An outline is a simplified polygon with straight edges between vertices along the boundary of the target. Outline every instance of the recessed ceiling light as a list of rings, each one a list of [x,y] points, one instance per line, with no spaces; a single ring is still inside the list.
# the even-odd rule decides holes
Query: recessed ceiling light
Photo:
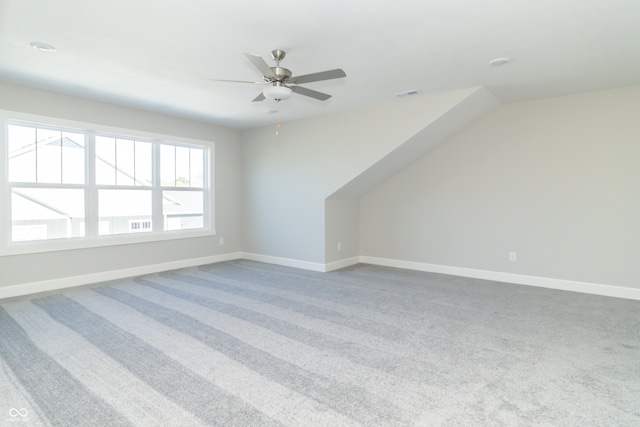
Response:
[[[512,60],[510,58],[502,57],[498,58],[495,58],[488,63],[492,66],[500,66],[508,63]]]
[[[54,46],[41,42],[33,42],[29,45],[35,49],[41,52],[50,53],[56,52],[56,48]]]

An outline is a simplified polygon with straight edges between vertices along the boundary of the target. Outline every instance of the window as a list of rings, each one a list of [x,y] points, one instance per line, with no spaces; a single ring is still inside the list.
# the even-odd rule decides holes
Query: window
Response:
[[[137,242],[146,235],[151,240],[179,237],[199,232],[212,233],[212,220],[210,174],[210,148],[205,144],[174,142],[157,139],[144,138],[12,121],[6,123],[6,201],[8,218],[7,245],[33,246],[45,242],[82,242],[79,247],[99,245],[114,237]]]
[[[173,145],[161,144],[161,184],[163,188],[163,195],[164,229],[169,230],[199,228],[203,227],[203,210],[204,194],[203,190],[204,176],[204,154],[202,150],[197,148],[181,147]]]
[[[11,241],[15,242],[19,241],[55,239],[81,237],[85,235],[85,229],[79,225],[85,222],[85,161],[86,154],[84,134],[29,126],[9,125],[7,130],[8,142],[8,173],[10,188]]]

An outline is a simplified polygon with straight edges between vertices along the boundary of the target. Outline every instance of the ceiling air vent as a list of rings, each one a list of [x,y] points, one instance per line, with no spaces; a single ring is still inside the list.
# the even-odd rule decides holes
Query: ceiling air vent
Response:
[[[404,97],[411,96],[415,95],[419,93],[418,90],[417,90],[413,89],[415,90],[410,90],[402,92],[395,93],[394,95],[397,97]]]

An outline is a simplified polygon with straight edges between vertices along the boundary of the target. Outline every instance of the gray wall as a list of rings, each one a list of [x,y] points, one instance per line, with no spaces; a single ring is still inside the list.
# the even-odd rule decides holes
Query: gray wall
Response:
[[[241,251],[242,231],[239,216],[241,172],[240,167],[240,149],[239,132],[218,126],[101,103],[8,84],[0,84],[0,109],[63,119],[179,137],[215,142],[215,188],[216,192],[215,219],[216,236],[65,251],[9,256],[0,256],[0,286],[13,285],[143,266]],[[225,237],[225,246],[219,246],[219,237]]]
[[[216,142],[216,228],[218,236],[25,255],[0,257],[0,285],[20,284],[238,252],[244,252],[323,264],[363,256],[640,288],[640,222],[639,161],[640,157],[640,86],[506,105],[495,110],[363,197],[333,197],[359,176],[472,94],[473,90],[397,100],[386,105],[283,124],[277,138],[274,125],[240,132],[212,125],[0,83],[0,109]],[[506,252],[518,251],[518,262],[509,263]],[[225,247],[218,244],[219,237],[225,237]]]
[[[360,254],[365,256],[569,280],[640,288],[640,99],[640,86],[504,105],[497,109],[361,199],[360,204]],[[508,262],[508,251],[517,251],[517,262]]]
[[[327,264],[359,256],[360,252],[359,243],[359,205],[358,200],[327,199],[325,203],[325,261]]]
[[[405,98],[376,107],[282,124],[279,136],[275,136],[276,125],[248,130],[242,132],[244,181],[243,200],[244,223],[246,228],[245,252],[321,264],[346,257],[358,248],[357,232],[345,233],[341,236],[336,234],[349,225],[349,217],[344,225],[342,217],[335,217],[334,212],[344,212],[345,205],[334,204],[325,208],[325,200],[456,105],[476,93],[476,88],[426,97]],[[345,250],[338,254],[334,249],[337,239],[341,241]],[[330,235],[331,243],[325,241],[325,235]],[[325,214],[331,215],[325,223]]]

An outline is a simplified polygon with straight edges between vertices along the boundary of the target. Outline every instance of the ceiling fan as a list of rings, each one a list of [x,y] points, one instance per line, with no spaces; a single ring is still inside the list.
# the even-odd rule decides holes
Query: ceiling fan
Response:
[[[297,76],[292,76],[292,72],[288,69],[280,67],[280,62],[285,56],[285,51],[276,49],[271,52],[272,57],[276,62],[276,67],[271,67],[258,55],[246,53],[244,54],[263,76],[263,81],[259,82],[231,80],[207,79],[215,81],[267,85],[264,89],[252,102],[258,102],[267,99],[272,99],[278,102],[291,96],[293,92],[319,100],[324,101],[332,97],[331,95],[313,90],[300,86],[301,84],[346,77],[346,73],[341,69],[336,69]]]

